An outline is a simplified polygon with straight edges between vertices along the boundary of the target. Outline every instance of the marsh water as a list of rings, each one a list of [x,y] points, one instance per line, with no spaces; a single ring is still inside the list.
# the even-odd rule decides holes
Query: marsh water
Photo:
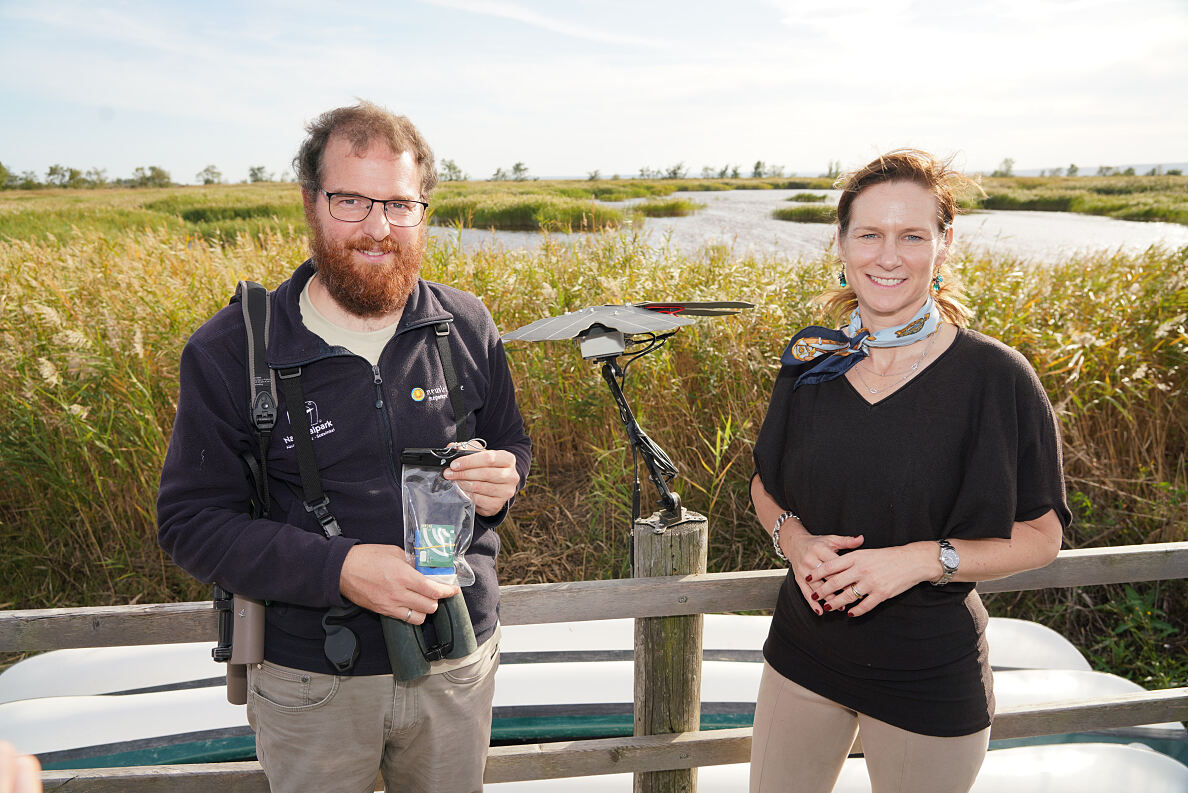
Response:
[[[688,217],[648,218],[635,228],[653,245],[670,244],[689,254],[709,245],[727,245],[737,256],[779,257],[791,260],[816,258],[831,247],[834,233],[832,225],[788,222],[771,218],[772,210],[793,205],[787,200],[796,193],[812,192],[825,195],[834,204],[839,191],[777,190],[737,190],[675,193],[705,206]],[[980,211],[959,217],[955,224],[956,244],[969,250],[1008,255],[1024,261],[1054,262],[1074,255],[1098,252],[1139,252],[1155,244],[1175,248],[1188,245],[1188,226],[1158,222],[1138,222],[1061,212],[1005,211]],[[541,243],[541,233],[435,227],[431,227],[431,237],[456,240],[460,233],[463,247],[470,249],[487,245],[501,246],[507,249],[533,247]],[[554,234],[550,237],[563,240],[578,235]],[[632,202],[609,205],[626,206]]]

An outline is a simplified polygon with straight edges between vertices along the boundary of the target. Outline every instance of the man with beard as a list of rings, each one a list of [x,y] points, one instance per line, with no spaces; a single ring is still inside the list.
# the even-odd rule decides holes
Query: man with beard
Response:
[[[497,328],[477,297],[418,277],[426,236],[425,210],[437,179],[431,150],[409,120],[367,102],[327,112],[313,122],[294,162],[312,235],[312,256],[272,293],[266,361],[283,378],[298,370],[321,485],[341,534],[328,533],[305,502],[290,409],[282,395],[266,460],[271,497],[268,518],[249,514],[253,491],[242,456],[257,446],[248,402],[247,335],[239,306],[227,306],[193,334],[182,354],[177,415],[162,475],[158,503],[159,541],[177,563],[197,578],[267,603],[263,662],[248,667],[248,717],[256,735],[257,753],[273,791],[371,791],[379,772],[388,791],[480,791],[490,731],[493,676],[498,663],[496,529],[528,472],[530,452]],[[441,448],[460,438],[483,438],[487,450],[456,459],[445,473],[475,502],[475,532],[466,556],[477,580],[462,590],[479,649],[462,658],[432,661],[430,673],[409,683],[394,681],[380,625],[380,614],[418,626],[458,589],[425,576],[410,565],[404,549],[399,453],[404,448]],[[363,610],[342,620],[354,637],[357,659],[345,671],[328,657],[327,635],[336,629],[323,619],[353,605]],[[445,369],[453,364],[458,387],[453,395]],[[442,334],[450,346],[445,357],[437,345]],[[461,417],[452,406],[460,394]]]

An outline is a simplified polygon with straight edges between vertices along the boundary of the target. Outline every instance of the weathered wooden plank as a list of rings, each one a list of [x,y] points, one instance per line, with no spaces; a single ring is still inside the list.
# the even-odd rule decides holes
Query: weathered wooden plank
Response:
[[[173,643],[209,640],[215,642],[217,630],[217,617],[211,601],[164,604],[0,611],[0,651],[37,651],[51,649]]]
[[[158,791],[162,793],[206,793],[213,790],[222,793],[269,793],[269,787],[258,762],[232,762],[224,763],[175,765],[47,771],[41,775],[45,791],[68,791],[72,793],[148,793]]]
[[[779,588],[787,574],[785,569],[725,573],[510,586],[501,588],[500,619],[506,625],[618,618],[676,616],[701,613],[742,611],[774,607]]]
[[[646,772],[743,762],[749,761],[751,728],[730,729],[635,737],[576,741],[492,748],[489,755],[484,780],[492,783],[497,782],[634,772]]]
[[[506,625],[630,617],[669,616],[772,608],[786,571],[776,569],[730,573],[507,586],[501,588],[501,619]],[[50,649],[215,640],[216,617],[208,602],[85,608],[0,611],[0,651],[36,651]],[[1188,542],[1063,551],[1049,567],[977,585],[981,593],[1126,582],[1188,578]]]
[[[1002,709],[997,714],[991,730],[991,739],[1004,739],[1117,728],[1188,720],[1188,686],[1078,702],[1053,703],[1038,707],[1022,706]]]
[[[653,771],[745,762],[749,761],[751,727],[665,735],[561,742],[491,748],[484,781],[495,782]],[[1000,709],[992,729],[992,739],[1005,739],[1099,729],[1105,729],[1188,719],[1188,686],[1082,702],[1055,703],[1039,707],[1023,707]],[[257,762],[52,771],[43,772],[46,789],[88,793],[167,791],[174,793],[204,793],[212,789],[227,793],[266,793],[267,785]]]
[[[1036,570],[1028,571],[994,581],[981,582],[976,586],[979,592],[1015,591],[1188,578],[1188,542],[1178,542],[1105,548],[1093,548],[1062,551],[1050,566]]]
[[[659,736],[574,741],[491,748],[484,779],[486,783],[692,768],[696,766],[745,762],[749,760],[751,728],[733,729]],[[42,774],[45,790],[78,793],[138,793],[150,791],[168,791],[172,793],[206,793],[215,789],[223,793],[267,793],[268,787],[258,762],[227,763],[47,771]]]

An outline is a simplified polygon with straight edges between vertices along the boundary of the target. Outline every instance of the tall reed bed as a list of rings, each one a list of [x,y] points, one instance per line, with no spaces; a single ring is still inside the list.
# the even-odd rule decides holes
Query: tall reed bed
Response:
[[[831,224],[837,222],[837,211],[835,205],[819,204],[806,204],[790,207],[780,207],[771,211],[771,216],[778,220],[803,223],[816,223]]]
[[[639,203],[631,207],[632,211],[647,217],[683,217],[691,215],[706,205],[684,198],[668,198],[666,199],[654,199]]]
[[[206,589],[181,573],[156,549],[154,495],[174,410],[178,356],[188,334],[225,303],[238,278],[253,278],[274,287],[303,258],[306,243],[300,234],[273,233],[217,245],[162,229],[74,240],[0,242],[0,542],[0,602],[13,608],[202,598]],[[833,262],[738,257],[723,247],[687,254],[629,233],[602,232],[566,244],[544,237],[539,250],[461,249],[449,241],[430,244],[424,275],[479,294],[505,332],[539,318],[591,305],[678,299],[738,299],[756,303],[756,309],[728,318],[700,320],[629,370],[627,393],[643,427],[677,462],[682,476],[673,484],[688,506],[710,516],[710,570],[723,571],[773,566],[770,544],[750,516],[747,493],[751,452],[786,338],[812,318],[807,302],[832,279]],[[1141,255],[1090,257],[1042,268],[1000,257],[959,261],[977,314],[974,326],[1023,351],[1035,365],[1061,417],[1075,524],[1067,538],[1069,547],[1188,539],[1188,251],[1151,250]],[[576,580],[628,574],[631,459],[617,413],[595,366],[582,360],[572,342],[509,344],[509,357],[535,451],[533,475],[504,528],[501,568],[504,582]],[[1188,597],[1183,582],[1151,587],[1111,588],[994,597],[995,612],[1044,619],[1103,656],[1117,652],[1113,630],[1121,619],[1145,637],[1143,673],[1164,683],[1183,678],[1185,663],[1159,672],[1160,659],[1183,656]],[[1164,614],[1179,633],[1163,638],[1140,623]],[[1136,658],[1125,654],[1113,662],[1124,674]],[[645,510],[655,499],[644,479]]]
[[[1011,178],[989,179],[984,184],[987,195],[969,200],[969,207],[1005,210],[1059,211],[1108,216],[1119,219],[1139,221],[1160,221],[1188,224],[1188,176],[1146,176],[1141,177],[1061,178]]]
[[[432,221],[437,224],[460,224],[465,227],[490,228],[508,230],[591,231],[609,227],[618,227],[625,219],[624,211],[592,201],[544,193],[481,193],[477,192],[436,199],[431,205]]]

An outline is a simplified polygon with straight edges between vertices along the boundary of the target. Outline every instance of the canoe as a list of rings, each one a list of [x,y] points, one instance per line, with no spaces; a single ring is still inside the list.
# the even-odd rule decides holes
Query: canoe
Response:
[[[222,685],[224,669],[211,661],[209,642],[58,650],[27,658],[0,674],[0,703],[39,697],[75,695],[148,693],[170,689]],[[633,646],[633,619],[615,619],[577,622],[506,626],[502,630],[501,656],[503,665],[551,660],[630,660]],[[1059,633],[1032,621],[992,617],[987,630],[993,669],[1091,669],[1081,653]],[[711,614],[705,616],[703,643],[705,660],[762,661],[761,648],[770,626],[770,617]]]
[[[45,768],[80,768],[251,759],[255,752],[244,708],[226,703],[218,666],[209,659],[209,643],[195,644],[57,651],[20,662],[0,676],[0,724],[0,737],[40,757]],[[493,709],[492,742],[498,744],[631,735],[632,729],[633,675],[631,619],[505,627]],[[1115,676],[1088,670],[1083,657],[1057,634],[1030,622],[1007,620],[993,622],[997,644],[1010,649],[1003,657],[992,655],[992,663],[1010,662],[995,673],[995,688],[1000,707],[1086,699],[1142,691],[1140,686]],[[701,729],[750,726],[762,667],[759,650],[770,618],[708,614],[704,640]],[[1188,747],[1182,726],[1174,723],[1130,729],[1118,740],[1136,738]],[[1077,668],[1049,669],[1017,668],[1032,661],[1018,646],[1025,638],[1041,638],[1045,649],[1035,657]]]

